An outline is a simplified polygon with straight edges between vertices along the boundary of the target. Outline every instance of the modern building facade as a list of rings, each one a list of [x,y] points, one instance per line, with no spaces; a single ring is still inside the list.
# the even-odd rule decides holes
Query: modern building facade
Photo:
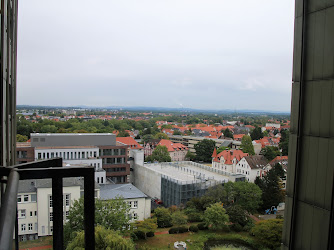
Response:
[[[94,166],[95,170],[95,181],[100,184],[106,183],[106,178],[108,178],[115,183],[125,183],[129,182],[130,166],[127,162],[128,160],[128,156],[127,145],[116,145],[116,135],[108,133],[84,134],[61,134],[57,133],[53,134],[48,134],[36,133],[31,135],[31,145],[34,149],[34,154],[35,160],[51,159],[59,157],[63,158],[64,164],[75,165],[87,165]]]
[[[285,218],[283,234],[283,249],[334,249],[334,190],[333,186],[334,180],[334,143],[333,139],[334,135],[334,1],[298,0],[295,3],[295,22],[292,91],[291,115],[289,149],[289,165],[285,203]]]

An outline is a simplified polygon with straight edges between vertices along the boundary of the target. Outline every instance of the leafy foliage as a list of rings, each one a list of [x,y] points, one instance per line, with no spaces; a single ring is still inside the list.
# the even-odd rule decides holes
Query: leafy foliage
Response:
[[[271,219],[269,220],[265,220],[257,222],[251,231],[251,232],[255,237],[257,242],[264,247],[271,249],[275,249],[279,247],[280,247],[281,240],[282,236],[283,220],[281,219]]]
[[[150,161],[167,162],[171,162],[171,158],[167,148],[166,146],[158,145],[153,151],[151,156],[149,157],[148,157],[147,161],[150,160]]]
[[[263,134],[261,128],[262,127],[255,126],[255,128],[253,130],[250,134],[252,140],[258,140],[262,138],[263,138]]]
[[[255,184],[254,183],[244,182],[235,182],[233,186],[234,198],[234,202],[236,205],[240,205],[243,209],[251,213],[256,211],[260,206],[262,203],[261,197],[262,193],[261,189]]]
[[[214,150],[216,144],[215,141],[207,139],[205,139],[201,141],[194,145],[194,148],[196,152],[196,158],[200,161],[209,162],[213,161],[211,157]]]
[[[131,250],[135,249],[135,247],[132,241],[133,240],[123,238],[123,237],[116,232],[112,230],[109,230],[101,226],[97,226],[96,228],[95,226],[95,249],[104,249],[127,250]],[[82,231],[77,234],[77,235],[73,240],[68,246],[66,249],[69,250],[84,250],[85,248],[84,237],[85,235],[83,231]]]
[[[155,218],[148,218],[142,221],[136,221],[134,224],[135,228],[137,228],[136,231],[140,231],[144,233],[145,239],[147,238],[149,233],[152,232],[154,233],[157,228],[157,219]]]
[[[185,215],[180,211],[175,211],[177,212],[172,213],[171,218],[172,216],[172,224],[175,225],[183,225],[187,223],[187,219]]]
[[[246,153],[248,153],[250,155],[255,155],[254,146],[253,146],[251,137],[247,135],[246,135],[244,136],[243,137],[241,143],[241,147],[243,152]]]
[[[282,129],[281,132],[281,136],[279,146],[282,151],[282,155],[285,156],[289,155],[288,154],[289,138],[289,131],[285,129]]]
[[[159,207],[155,209],[154,213],[154,217],[158,218],[157,219],[157,224],[159,228],[169,227],[172,226],[172,219],[170,211],[166,208],[162,207]]]
[[[269,161],[273,160],[275,157],[281,154],[278,148],[273,146],[267,146],[261,150],[260,154],[261,154]]]
[[[236,205],[229,207],[226,209],[226,213],[230,216],[229,217],[230,222],[237,224],[238,224],[242,227],[246,226],[249,221],[249,217],[245,210],[240,206],[239,205]]]
[[[28,137],[24,135],[17,134],[16,137],[16,141],[19,142],[26,142],[28,139]]]
[[[227,128],[223,131],[223,132],[225,139],[227,137],[228,138],[232,138],[233,140],[233,135],[231,131]]]
[[[280,164],[276,164],[262,179],[257,178],[255,181],[256,185],[257,185],[261,188],[262,192],[262,202],[263,200],[262,210],[265,210],[277,205],[284,200],[284,192],[282,189],[281,182],[279,177],[280,177],[284,175],[284,171],[281,166]]]
[[[226,213],[226,212],[221,203],[217,203],[213,204],[205,210],[204,215],[204,220],[207,226],[210,226],[211,229],[216,230],[220,230],[225,228],[226,227],[226,223],[229,221],[229,217]]]
[[[114,199],[105,201],[99,199],[95,199],[95,223],[104,227],[110,229],[117,231],[121,231],[128,227],[129,223],[128,213],[130,209],[126,202],[122,198],[118,197]],[[80,231],[84,229],[84,199],[80,198],[79,200],[75,200],[73,206],[69,209],[68,222],[65,224],[64,231],[65,244],[76,236],[76,232]]]

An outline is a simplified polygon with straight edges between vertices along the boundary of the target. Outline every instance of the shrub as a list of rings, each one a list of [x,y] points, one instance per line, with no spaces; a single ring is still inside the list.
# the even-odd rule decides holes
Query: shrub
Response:
[[[189,227],[189,231],[194,232],[198,232],[199,230],[197,226],[196,225],[192,225]]]
[[[169,230],[169,234],[176,234],[181,233],[188,232],[188,228],[186,227],[174,227]]]
[[[236,232],[240,232],[244,229],[243,228],[239,223],[235,223],[230,226],[231,230],[232,230]]]
[[[282,236],[283,220],[281,219],[270,219],[268,220],[260,221],[256,223],[256,225],[252,228],[251,232],[255,237],[257,242],[264,247],[272,249],[277,249],[280,245],[281,240]]]
[[[191,213],[190,213],[186,216],[188,216],[188,221],[191,222],[201,222],[203,221],[203,217],[202,213],[198,212],[193,212]]]
[[[138,239],[146,239],[145,234],[146,233],[140,230],[137,230],[133,232],[137,238]]]
[[[199,230],[204,230],[208,229],[208,226],[207,228],[206,223],[200,223],[197,225]]]
[[[155,236],[154,232],[149,232],[145,235],[148,237],[154,237]]]
[[[178,211],[175,212],[171,215],[172,219],[172,224],[175,225],[183,225],[187,223],[187,220],[185,216],[182,212]]]
[[[175,234],[179,233],[179,228],[177,227],[173,227],[169,229],[169,234]]]

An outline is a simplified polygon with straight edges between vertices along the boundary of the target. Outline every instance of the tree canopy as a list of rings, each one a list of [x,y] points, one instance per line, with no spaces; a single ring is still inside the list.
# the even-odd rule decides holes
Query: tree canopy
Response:
[[[226,212],[221,203],[217,203],[213,204],[205,210],[203,219],[208,227],[209,225],[211,229],[216,230],[220,230],[225,228],[226,227],[227,227],[226,223],[229,221],[229,217],[226,213]]]
[[[153,151],[151,156],[148,156],[146,159],[146,161],[150,161],[167,162],[171,162],[171,158],[167,148],[166,146],[158,145]]]
[[[117,231],[122,231],[129,226],[129,222],[130,218],[128,216],[130,209],[128,205],[120,196],[116,198],[111,200],[105,200],[95,199],[95,223],[104,227],[110,229]],[[75,235],[75,233],[84,229],[84,199],[80,198],[79,200],[75,200],[69,211],[68,220],[64,227],[64,233],[65,243],[71,240]]]
[[[204,139],[202,140],[196,144],[194,146],[196,153],[196,159],[200,161],[209,162],[213,161],[212,160],[212,152],[214,151],[216,143],[215,142],[215,141],[207,139]]]
[[[107,229],[102,226],[99,225],[95,227],[95,249],[104,249],[127,250],[132,250],[136,249],[131,239],[127,239],[123,238],[120,234],[112,230]],[[77,235],[69,244],[66,249],[69,250],[84,250],[85,248],[85,241],[84,243],[85,236],[84,231],[80,231]]]
[[[281,154],[278,148],[274,146],[267,146],[263,148],[260,153],[261,154],[269,161],[273,160],[275,157]]]
[[[248,153],[250,155],[255,155],[254,146],[253,146],[251,137],[247,135],[246,135],[244,136],[243,137],[241,143],[241,147],[243,152],[246,153]]]
[[[262,127],[255,126],[255,128],[253,130],[250,134],[252,140],[258,140],[262,138],[263,138],[263,134],[261,128]]]
[[[282,151],[282,155],[285,156],[289,155],[288,154],[289,138],[289,131],[285,129],[282,129],[281,132],[281,136],[279,146]]]
[[[257,242],[264,247],[270,249],[276,249],[280,247],[281,243],[282,233],[283,223],[283,219],[271,219],[267,220],[258,221],[252,229],[251,232],[254,235]]]
[[[227,128],[223,131],[224,137],[231,138],[233,139],[233,135],[231,131]]]

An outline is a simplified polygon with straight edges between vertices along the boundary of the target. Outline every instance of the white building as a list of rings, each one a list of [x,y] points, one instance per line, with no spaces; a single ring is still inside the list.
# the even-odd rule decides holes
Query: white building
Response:
[[[62,157],[64,165],[85,165],[94,166],[95,170],[95,181],[100,184],[106,183],[106,173],[102,166],[102,160],[99,156],[99,148],[94,146],[60,146],[58,147],[54,146],[48,147],[34,147],[35,153],[35,161],[39,160],[50,159],[57,157]]]
[[[21,180],[19,183],[19,187],[17,199],[18,205],[18,232],[21,241],[37,239],[38,237],[43,236],[52,235],[53,227],[53,213],[52,190],[52,179],[42,179],[40,180]],[[83,196],[83,180],[80,178],[63,178],[63,214],[64,212],[63,220],[65,224],[69,211],[69,210],[75,200],[79,199],[82,194]],[[95,197],[99,199],[100,193],[99,186],[95,185]]]
[[[150,217],[151,211],[151,199],[137,188],[131,184],[106,184],[100,186],[100,199],[105,200],[113,199],[117,197],[121,197],[129,204],[130,208],[130,218],[132,218],[132,221],[139,220],[143,220]]]
[[[262,177],[268,166],[269,167],[271,166],[270,165],[263,155],[254,155],[252,156],[246,156],[241,159],[236,166],[236,171],[238,174],[242,174],[246,175],[246,179],[250,182],[254,182],[257,176],[258,177],[262,178]]]

